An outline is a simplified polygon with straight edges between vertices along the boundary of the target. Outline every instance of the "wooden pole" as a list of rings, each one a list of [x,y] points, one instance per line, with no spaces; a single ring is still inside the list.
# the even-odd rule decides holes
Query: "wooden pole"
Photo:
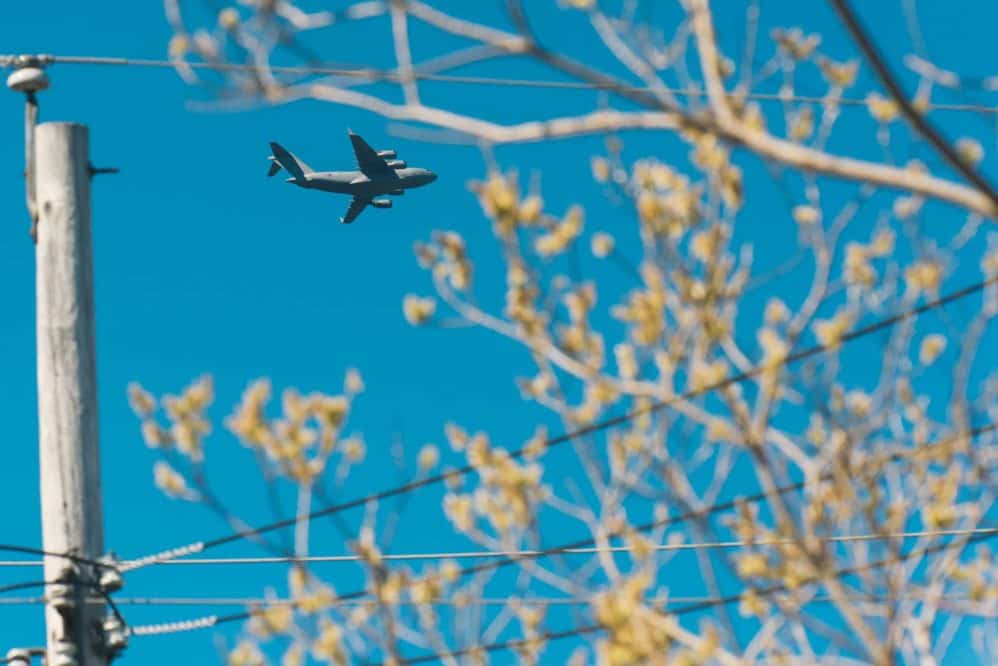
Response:
[[[40,483],[44,549],[97,560],[103,553],[103,538],[96,383],[93,282],[90,197],[90,170],[87,126],[70,123],[43,123],[36,128],[36,192],[39,217],[36,252],[37,329]],[[86,602],[96,592],[84,584],[95,579],[93,568],[48,556],[44,561],[45,581],[61,580],[66,584],[47,586],[46,623],[47,663],[51,666],[105,666],[107,662],[100,629],[105,606]]]

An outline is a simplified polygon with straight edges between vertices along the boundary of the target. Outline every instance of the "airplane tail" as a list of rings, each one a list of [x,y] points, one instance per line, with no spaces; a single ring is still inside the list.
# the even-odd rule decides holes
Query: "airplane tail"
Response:
[[[301,184],[307,180],[307,175],[313,172],[311,168],[284,148],[275,142],[270,142],[270,146],[273,154],[270,158],[271,164],[268,172],[268,176],[274,176],[282,167],[288,171],[293,177],[288,180]]]

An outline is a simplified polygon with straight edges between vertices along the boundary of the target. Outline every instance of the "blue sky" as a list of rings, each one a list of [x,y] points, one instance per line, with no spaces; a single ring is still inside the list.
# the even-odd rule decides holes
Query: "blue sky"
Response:
[[[311,102],[241,112],[193,113],[184,105],[198,96],[169,70],[62,66],[50,69],[52,88],[41,95],[41,120],[71,120],[89,125],[93,163],[121,168],[121,174],[96,178],[93,188],[100,419],[107,546],[126,558],[227,532],[206,509],[166,499],[152,486],[152,455],[143,445],[125,399],[126,384],[137,379],[155,393],[175,391],[205,371],[216,378],[215,436],[208,443],[208,470],[218,493],[254,523],[269,518],[252,459],[220,426],[247,382],[266,375],[276,386],[338,392],[347,367],[359,368],[367,385],[350,422],[368,441],[369,459],[349,488],[356,493],[384,488],[400,479],[388,462],[391,437],[401,432],[411,462],[423,442],[442,442],[442,425],[450,419],[491,433],[497,442],[517,447],[544,413],[521,399],[512,378],[530,369],[525,353],[485,332],[470,328],[415,330],[402,319],[401,299],[407,292],[428,293],[431,287],[412,257],[412,244],[436,229],[459,229],[482,260],[483,294],[501,295],[489,228],[465,182],[484,174],[480,154],[472,148],[421,143],[389,136],[384,120],[365,112]],[[0,404],[4,405],[5,473],[0,498],[10,508],[0,530],[0,542],[39,544],[34,346],[34,263],[23,200],[21,99],[0,94],[0,211]],[[158,2],[12,3],[0,24],[0,51],[160,58],[170,34]],[[432,167],[441,177],[430,187],[406,193],[391,211],[369,210],[350,228],[338,225],[346,200],[299,190],[265,177],[267,142],[276,139],[315,168],[332,168],[351,163],[347,126],[378,148],[396,147],[410,165]],[[600,138],[499,149],[500,162],[526,175],[541,170],[547,202],[555,212],[579,202],[587,208],[587,230],[631,225],[631,213],[609,202],[589,178],[589,156],[600,151]],[[282,569],[227,570],[175,566],[137,572],[121,594],[131,596],[257,596],[268,582],[284,592]],[[948,65],[971,74],[992,74],[979,59],[998,11],[982,2],[920,3],[929,47],[945,52]],[[594,94],[543,90],[524,94],[440,85],[426,88],[437,101],[507,122],[594,106]],[[776,265],[794,248],[794,240],[772,232],[793,227],[757,162],[746,183],[774,213],[743,231],[760,244],[759,266]],[[211,632],[133,640],[122,664],[176,664],[178,655],[197,655],[200,664],[214,658]],[[439,522],[438,493],[412,500],[397,549],[414,551],[458,544],[425,525]],[[340,32],[329,59],[388,63],[390,52],[383,23]],[[44,642],[41,607],[0,606],[0,649]],[[782,2],[764,2],[764,20],[824,30],[832,18],[824,4]],[[909,48],[897,1],[863,7],[868,24],[879,26],[891,55]],[[534,20],[553,45],[579,49],[570,22],[544,1]],[[193,617],[200,609],[128,607],[129,620],[141,623]],[[626,144],[628,158],[686,150],[667,137]],[[978,133],[989,137],[987,123],[947,116],[947,130]],[[537,70],[518,64],[483,68],[479,73],[527,76]],[[356,571],[331,568],[325,572],[338,588],[353,588]],[[415,31],[416,52],[432,56],[440,37]],[[828,30],[826,44],[840,55],[852,54],[841,32]],[[36,576],[29,569],[2,569],[0,584]],[[718,18],[721,32],[740,23],[741,9]],[[333,553],[341,547],[334,536],[317,542]],[[496,15],[491,2],[474,9],[484,17]],[[227,554],[259,554],[253,547],[236,546]],[[465,2],[438,3],[464,11]]]

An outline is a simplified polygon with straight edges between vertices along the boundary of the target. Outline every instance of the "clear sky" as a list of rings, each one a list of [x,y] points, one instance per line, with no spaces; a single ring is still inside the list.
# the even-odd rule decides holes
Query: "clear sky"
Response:
[[[216,378],[215,434],[208,442],[208,471],[217,492],[252,523],[270,519],[253,459],[223,429],[220,422],[251,379],[269,376],[278,391],[286,387],[337,392],[347,368],[359,368],[367,385],[350,423],[368,441],[369,459],[349,487],[351,493],[380,489],[400,481],[388,454],[393,435],[400,434],[411,462],[422,443],[443,441],[443,424],[450,420],[490,432],[502,445],[518,446],[544,413],[521,398],[512,377],[531,368],[523,351],[475,328],[413,329],[402,318],[401,301],[406,292],[429,293],[430,284],[412,256],[412,245],[435,229],[459,229],[471,247],[490,257],[491,233],[466,183],[485,171],[479,152],[467,147],[428,144],[389,136],[384,119],[365,112],[312,102],[238,112],[193,112],[185,105],[198,96],[169,70],[64,66],[51,67],[52,88],[41,95],[41,120],[75,121],[89,125],[93,163],[122,169],[119,175],[100,176],[93,185],[100,421],[107,547],[126,558],[228,532],[207,509],[164,498],[152,485],[152,454],[144,446],[124,395],[128,381],[138,380],[155,393],[175,391],[205,371]],[[40,545],[37,469],[34,340],[34,260],[23,196],[22,100],[6,90],[0,94],[0,399],[4,426],[1,542]],[[0,53],[46,52],[58,54],[162,58],[170,32],[158,2],[52,0],[6,4],[0,24]],[[268,140],[279,141],[316,169],[346,168],[352,161],[346,127],[363,135],[376,148],[396,148],[409,165],[430,167],[440,175],[438,182],[397,199],[393,211],[368,209],[350,228],[339,225],[346,198],[302,191],[265,176]],[[589,156],[601,150],[599,138],[500,149],[499,162],[527,174],[543,171],[546,197],[556,211],[582,202],[590,230],[630,224],[631,212],[616,206],[591,184]],[[128,578],[123,596],[259,596],[267,583],[285,593],[283,569],[172,566],[142,571]],[[990,2],[920,2],[927,39],[954,69],[985,76],[994,59],[984,58],[998,12]],[[594,93],[538,91],[530,94],[442,85],[427,88],[436,99],[507,122],[595,106]],[[134,638],[121,664],[210,663],[215,657],[211,631],[162,638]],[[739,230],[760,244],[759,266],[775,266],[793,250],[794,242],[772,231],[793,229],[757,162],[746,180],[770,200],[777,222],[760,219]],[[468,545],[441,535],[438,492],[411,502],[395,550],[414,551]],[[823,2],[763,2],[766,21],[827,32],[826,43],[841,55],[852,54]],[[388,63],[392,54],[383,24],[338,31],[335,45],[315,42],[330,59]],[[44,642],[41,606],[0,606],[0,649]],[[898,0],[880,0],[862,8],[893,56],[909,48]],[[556,44],[573,44],[549,1],[537,0],[536,26]],[[126,615],[135,624],[199,616],[203,609],[129,607]],[[677,144],[657,137],[628,145],[628,158],[680,149]],[[356,570],[330,565],[322,571],[341,590],[357,585]],[[498,264],[481,265],[483,293],[499,296]],[[36,569],[3,568],[0,584],[38,577]],[[718,9],[720,28],[738,26],[743,9]],[[414,33],[416,54],[433,55],[433,35]],[[334,535],[317,542],[317,551],[340,552],[342,545]],[[536,71],[517,65],[483,72],[516,76]],[[964,119],[976,132],[989,137],[986,121]],[[250,546],[233,546],[225,554],[260,554]],[[493,3],[483,3],[470,14],[495,15]],[[466,2],[438,3],[464,11]]]

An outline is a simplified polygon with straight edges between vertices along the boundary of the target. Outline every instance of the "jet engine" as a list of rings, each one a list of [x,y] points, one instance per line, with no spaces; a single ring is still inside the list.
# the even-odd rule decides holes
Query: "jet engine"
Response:
[[[371,205],[377,208],[391,208],[393,203],[390,199],[378,199],[376,200],[372,200]]]
[[[397,157],[397,152],[394,150],[380,150],[382,151],[377,151],[377,155],[382,158],[387,159],[393,159]]]
[[[387,160],[386,163],[388,167],[395,169],[403,169],[407,167],[407,163],[403,160]]]

